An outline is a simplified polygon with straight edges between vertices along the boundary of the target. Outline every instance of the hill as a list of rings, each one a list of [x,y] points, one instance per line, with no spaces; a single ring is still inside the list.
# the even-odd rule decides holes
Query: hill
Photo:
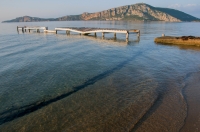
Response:
[[[166,8],[153,7],[153,6],[143,3],[137,3],[139,4],[128,5],[110,9],[99,12],[93,13],[88,13],[86,12],[82,14],[78,15],[70,15],[57,18],[49,18],[45,19],[45,18],[32,17],[28,16],[20,17],[11,20],[5,21],[3,22],[28,22],[47,21],[79,21],[98,20],[113,20],[117,21],[121,20],[128,21],[161,21],[172,22],[191,21],[199,21],[199,19],[195,17],[180,11],[174,9]]]

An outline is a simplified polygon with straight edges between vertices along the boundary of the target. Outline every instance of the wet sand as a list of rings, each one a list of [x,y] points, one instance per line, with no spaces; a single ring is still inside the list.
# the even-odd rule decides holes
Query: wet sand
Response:
[[[198,73],[194,73],[187,75],[182,84],[183,85],[181,94],[181,86],[176,86],[172,83],[170,86],[166,86],[170,88],[169,89],[163,96],[161,100],[160,98],[160,104],[158,101],[152,108],[140,121],[133,130],[134,131],[139,132],[148,131],[152,132],[155,131],[178,132],[178,131],[183,132],[199,132],[200,130],[200,72],[196,72]]]
[[[145,117],[141,118],[137,125],[133,128],[132,132],[178,132],[184,124],[184,120],[186,116],[187,112],[187,108],[185,100],[180,91],[183,88],[181,83],[179,84],[173,82],[175,81],[171,81],[166,84],[163,84],[164,89],[166,89],[166,91],[162,94],[160,94],[160,96],[156,103],[154,105],[144,116]]]
[[[199,132],[200,130],[200,72],[196,73],[190,74],[186,81],[187,82],[183,92],[186,98],[187,103],[188,107],[186,121],[185,119],[185,124],[181,130],[181,132]]]

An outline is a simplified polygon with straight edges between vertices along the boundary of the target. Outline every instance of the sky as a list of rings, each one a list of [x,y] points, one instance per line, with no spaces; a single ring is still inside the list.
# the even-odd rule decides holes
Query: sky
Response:
[[[194,16],[200,18],[200,0],[167,0],[163,1],[159,0],[150,0],[152,1],[146,0],[0,0],[0,21],[8,20],[27,15],[30,16],[34,17],[49,18],[55,18],[67,15],[74,15],[81,14],[84,12],[96,12],[106,10],[112,8],[121,6],[134,4],[139,3],[145,3],[155,7],[173,8]]]

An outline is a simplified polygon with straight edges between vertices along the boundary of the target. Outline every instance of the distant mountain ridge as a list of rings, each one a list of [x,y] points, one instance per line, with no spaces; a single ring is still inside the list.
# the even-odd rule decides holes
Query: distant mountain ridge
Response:
[[[137,3],[139,4],[128,5],[110,9],[99,12],[93,13],[88,13],[86,12],[82,14],[78,15],[70,15],[57,18],[42,18],[26,16],[22,17],[19,17],[15,19],[4,21],[2,22],[30,22],[49,21],[77,21],[84,20],[82,21],[95,20],[116,20],[136,21],[161,21],[172,22],[191,21],[199,21],[199,19],[195,17],[180,11],[174,9],[166,8],[153,7],[153,6],[143,3]]]

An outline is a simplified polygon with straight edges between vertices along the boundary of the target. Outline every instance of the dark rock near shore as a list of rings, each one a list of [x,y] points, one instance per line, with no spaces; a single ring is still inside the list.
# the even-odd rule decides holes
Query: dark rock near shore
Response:
[[[176,39],[186,40],[191,39],[200,39],[200,37],[190,36],[184,36],[180,37],[176,37]]]

